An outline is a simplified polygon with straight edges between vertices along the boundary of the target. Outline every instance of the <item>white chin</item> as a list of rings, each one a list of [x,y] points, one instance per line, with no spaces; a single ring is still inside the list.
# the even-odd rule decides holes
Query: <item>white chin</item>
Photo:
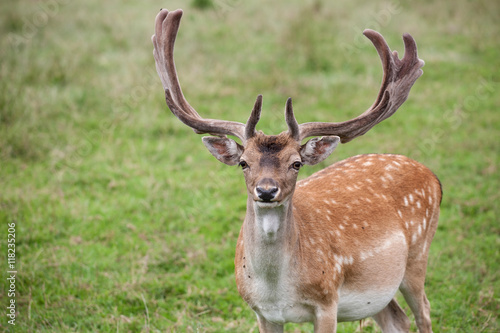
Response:
[[[273,208],[278,206],[282,203],[275,201],[271,202],[255,201],[256,206],[260,208]]]

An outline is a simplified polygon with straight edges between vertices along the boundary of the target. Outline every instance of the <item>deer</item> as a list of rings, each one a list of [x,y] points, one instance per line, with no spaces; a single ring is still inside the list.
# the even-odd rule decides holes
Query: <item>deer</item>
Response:
[[[238,292],[256,315],[260,332],[283,332],[285,323],[313,322],[315,332],[336,332],[338,322],[355,321],[371,316],[384,332],[409,332],[411,322],[394,297],[399,289],[412,312],[419,332],[432,332],[429,303],[424,288],[430,245],[436,231],[442,194],[441,183],[432,171],[423,165],[405,156],[392,154],[368,154],[351,157],[327,167],[297,182],[299,170],[305,165],[315,165],[325,160],[338,146],[364,134],[377,124],[391,116],[405,102],[414,83],[423,73],[424,61],[418,58],[416,42],[410,34],[403,34],[405,52],[401,60],[396,51],[392,52],[381,34],[368,28],[363,33],[373,44],[382,62],[383,78],[377,98],[369,109],[354,119],[342,122],[313,122],[298,124],[293,112],[292,101],[289,97],[285,105],[285,119],[288,129],[277,135],[268,135],[256,130],[262,107],[262,95],[258,96],[246,123],[204,118],[187,102],[181,89],[174,61],[174,46],[183,11],[162,9],[155,18],[155,32],[152,38],[156,68],[164,89],[166,103],[173,114],[196,133],[210,135],[202,137],[203,144],[217,160],[230,166],[239,165],[243,171],[247,192],[246,214],[237,241],[235,255],[235,278]]]

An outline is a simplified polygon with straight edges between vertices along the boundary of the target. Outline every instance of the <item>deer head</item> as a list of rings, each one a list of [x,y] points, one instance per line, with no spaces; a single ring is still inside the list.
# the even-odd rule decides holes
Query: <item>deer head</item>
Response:
[[[269,136],[255,130],[255,126],[259,118],[262,104],[262,96],[259,95],[245,129],[244,146],[227,137],[204,137],[203,142],[212,154],[220,161],[229,165],[240,165],[244,173],[249,197],[261,205],[273,206],[282,203],[292,196],[299,169],[305,164],[314,165],[326,159],[333,151],[341,140],[338,136],[327,136],[319,138],[314,138],[301,145],[299,135],[299,128],[293,114],[291,98],[287,99],[285,114],[289,130],[275,136]]]

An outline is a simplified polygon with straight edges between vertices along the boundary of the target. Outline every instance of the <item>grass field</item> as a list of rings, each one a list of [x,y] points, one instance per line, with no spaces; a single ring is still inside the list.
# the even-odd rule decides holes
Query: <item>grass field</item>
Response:
[[[364,28],[375,28],[385,36],[391,48],[403,52],[402,34],[409,31],[418,42],[420,58],[425,60],[424,74],[416,83],[407,102],[393,117],[377,126],[366,135],[338,148],[326,162],[301,170],[302,178],[336,161],[361,153],[400,153],[416,159],[434,170],[445,187],[440,224],[431,249],[426,287],[435,332],[500,332],[500,178],[499,174],[500,154],[500,1],[411,2],[387,1],[259,1],[225,0],[199,1],[123,1],[11,0],[0,3],[0,257],[7,258],[8,224],[15,223],[16,264],[15,298],[9,296],[7,260],[0,260],[0,329],[7,332],[257,332],[255,316],[238,295],[234,279],[234,247],[245,212],[246,192],[240,169],[219,164],[206,150],[199,136],[178,121],[165,106],[161,84],[155,72],[150,39],[155,15],[161,7],[186,10],[176,45],[177,69],[188,100],[203,116],[245,122],[258,94],[264,94],[264,110],[258,128],[271,135],[286,129],[282,111],[287,97],[293,97],[297,121],[339,121],[353,118],[369,107],[376,97],[382,74],[379,59],[371,43],[360,34]],[[9,325],[6,308],[12,298],[16,300],[16,326]],[[360,322],[339,324],[339,332],[359,332]],[[287,332],[312,332],[312,325],[286,325]],[[365,320],[363,332],[379,332],[372,320]]]

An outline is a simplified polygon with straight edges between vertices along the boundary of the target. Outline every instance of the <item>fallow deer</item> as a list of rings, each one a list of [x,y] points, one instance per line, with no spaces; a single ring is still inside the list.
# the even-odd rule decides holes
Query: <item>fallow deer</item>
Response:
[[[394,297],[399,288],[413,313],[420,332],[431,332],[430,306],[424,290],[424,285],[429,248],[437,227],[442,192],[440,182],[432,172],[424,166],[404,156],[371,154],[352,157],[332,165],[297,183],[297,174],[303,165],[314,165],[326,159],[337,146],[364,134],[376,124],[391,116],[406,99],[413,84],[422,74],[423,61],[418,58],[416,43],[409,34],[404,34],[405,54],[401,60],[396,52],[391,52],[383,37],[375,31],[365,29],[364,34],[374,45],[382,61],[384,75],[377,99],[367,111],[352,120],[338,123],[310,123],[298,124],[294,116],[291,99],[286,101],[285,116],[288,130],[278,135],[266,135],[255,129],[261,113],[262,95],[258,96],[248,121],[243,123],[202,118],[186,100],[180,87],[173,57],[174,45],[183,11],[162,9],[156,18],[153,39],[156,68],[164,88],[166,103],[175,116],[199,134],[211,134],[202,138],[206,147],[220,161],[229,165],[239,165],[243,170],[248,193],[246,214],[237,243],[235,259],[235,272],[238,291],[256,314],[260,332],[282,332],[286,322],[314,322],[315,332],[336,332],[337,322],[358,320],[372,316],[384,332],[409,331],[410,321]],[[241,144],[226,136],[238,137]],[[315,137],[304,143],[300,143],[307,137]]]

